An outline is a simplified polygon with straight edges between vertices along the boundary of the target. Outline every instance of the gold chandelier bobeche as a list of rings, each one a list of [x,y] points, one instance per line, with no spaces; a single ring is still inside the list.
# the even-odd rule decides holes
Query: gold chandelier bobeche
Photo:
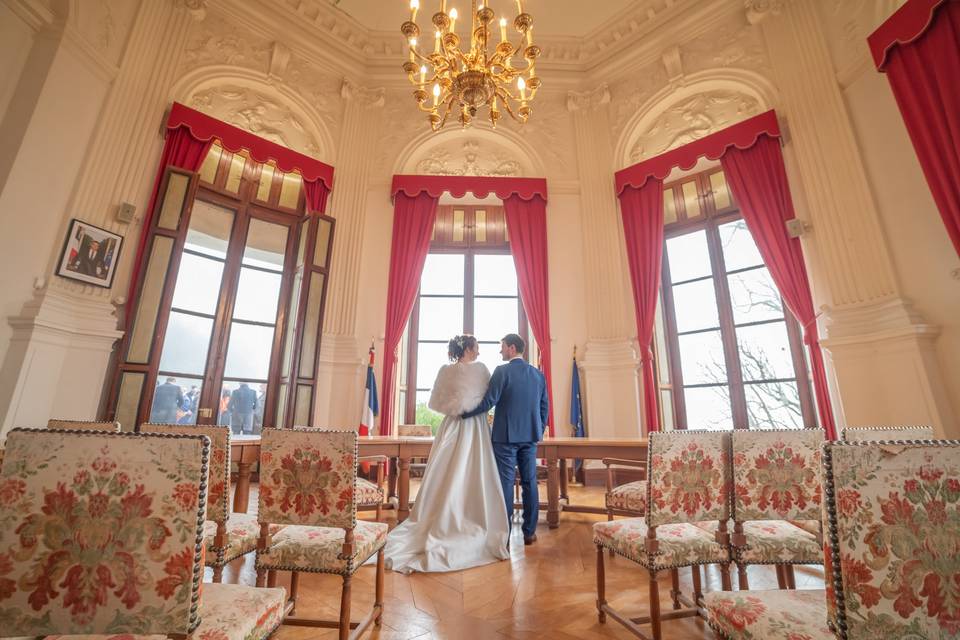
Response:
[[[447,0],[440,0],[439,10],[431,19],[435,28],[433,52],[425,55],[419,47],[420,29],[415,21],[421,0],[410,0],[411,19],[403,23],[401,30],[409,46],[409,59],[402,66],[415,89],[413,94],[419,109],[427,114],[432,130],[439,131],[455,109],[462,126],[469,126],[481,106],[489,105],[489,119],[494,127],[501,118],[500,104],[513,119],[522,124],[527,121],[532,111],[530,105],[542,83],[535,73],[535,63],[542,50],[532,42],[533,17],[523,11],[522,0],[496,0],[503,5],[516,5],[517,15],[512,24],[521,37],[521,43],[515,47],[507,38],[507,18],[499,18],[499,43],[489,52],[491,24],[496,15],[488,0],[471,0],[470,51],[461,52],[460,39],[455,30],[458,14],[454,7],[447,13]],[[521,68],[512,65],[517,53],[522,53]]]

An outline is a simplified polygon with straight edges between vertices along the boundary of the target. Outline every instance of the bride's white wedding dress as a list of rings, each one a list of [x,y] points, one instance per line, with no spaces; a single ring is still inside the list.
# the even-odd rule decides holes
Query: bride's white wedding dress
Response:
[[[408,518],[389,534],[385,549],[386,567],[398,572],[439,572],[461,570],[508,558],[507,544],[509,531],[503,496],[486,416],[482,415],[463,420],[460,415],[478,405],[486,392],[490,374],[483,363],[457,363],[443,366],[439,372],[428,405],[430,409],[445,415],[434,440],[417,499]]]

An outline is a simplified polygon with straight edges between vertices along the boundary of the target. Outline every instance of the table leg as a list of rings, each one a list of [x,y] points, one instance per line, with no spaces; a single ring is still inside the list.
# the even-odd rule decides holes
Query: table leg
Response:
[[[567,459],[560,459],[559,462],[560,490],[560,498],[568,501],[568,478]]]
[[[408,517],[409,513],[410,481],[410,458],[404,458],[402,457],[398,459],[399,473],[397,484],[399,502],[397,519],[398,523],[403,521]]]
[[[253,462],[238,462],[238,476],[233,503],[233,513],[247,513],[248,509],[250,486],[250,480]]]
[[[397,497],[397,487],[398,465],[398,460],[395,458],[391,458],[389,466],[388,483],[388,497],[391,498]]]
[[[560,507],[559,502],[560,486],[560,482],[558,462],[557,458],[547,458],[548,473],[547,478],[548,507],[547,514],[547,522],[550,529],[555,529],[559,527],[559,517]]]

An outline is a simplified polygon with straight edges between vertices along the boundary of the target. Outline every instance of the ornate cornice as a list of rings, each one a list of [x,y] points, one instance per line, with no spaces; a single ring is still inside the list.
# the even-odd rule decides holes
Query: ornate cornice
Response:
[[[595,90],[581,92],[573,91],[568,91],[566,104],[567,110],[571,112],[584,111],[592,111],[609,104],[611,99],[611,95],[607,83],[599,85]]]
[[[752,24],[758,24],[771,15],[775,16],[781,13],[787,0],[744,0],[744,6],[746,13],[747,20]]]
[[[385,103],[385,90],[383,87],[375,88],[366,88],[348,79],[344,79],[341,85],[340,93],[344,101],[351,102],[362,107],[383,107]]]

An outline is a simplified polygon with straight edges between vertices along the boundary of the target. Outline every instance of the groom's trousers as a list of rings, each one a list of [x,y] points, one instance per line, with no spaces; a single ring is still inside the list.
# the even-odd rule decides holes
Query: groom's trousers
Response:
[[[493,448],[505,499],[508,522],[512,525],[514,506],[513,492],[516,469],[520,472],[523,509],[523,536],[529,537],[535,534],[539,512],[539,499],[536,472],[536,457],[537,443],[511,443],[493,442]]]

